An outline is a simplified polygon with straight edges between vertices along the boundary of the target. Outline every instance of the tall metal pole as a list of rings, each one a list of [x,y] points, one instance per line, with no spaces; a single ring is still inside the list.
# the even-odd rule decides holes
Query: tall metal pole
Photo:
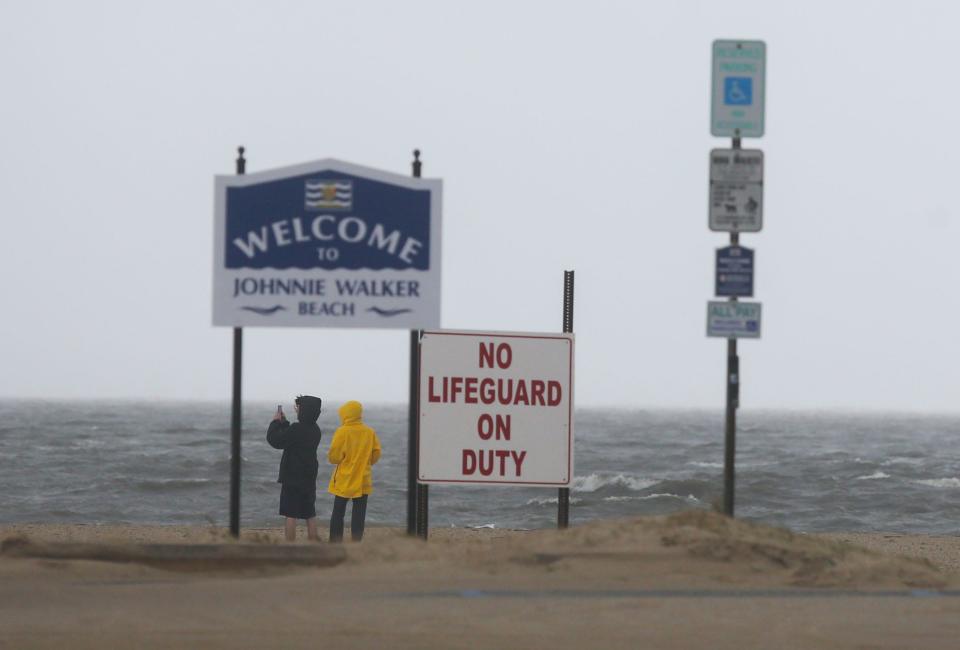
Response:
[[[734,517],[735,465],[736,439],[736,411],[739,406],[739,361],[736,338],[728,338],[727,344],[725,433],[724,480],[723,512],[730,517]],[[730,246],[739,246],[739,232],[730,232]],[[741,137],[734,137],[732,141],[732,148],[738,151],[741,147]],[[738,299],[731,296],[730,301],[734,302]]]
[[[241,412],[242,344],[243,331],[241,327],[234,327],[233,332],[233,366],[232,389],[231,430],[230,518],[230,533],[234,538],[239,537],[240,531],[240,490],[242,413]],[[245,168],[244,147],[240,146],[238,150],[238,156],[236,160],[236,174],[241,175],[245,174]]]
[[[564,333],[573,333],[574,299],[574,270],[564,271],[563,310],[563,320],[562,324]],[[569,525],[569,520],[570,488],[559,488],[558,495],[558,529],[566,529]]]
[[[421,486],[418,485],[418,437],[417,433],[419,389],[419,354],[420,330],[410,330],[409,383],[408,430],[407,531],[408,536],[413,536],[419,534],[420,528],[418,514],[420,506],[420,492]],[[422,164],[419,158],[420,150],[413,150],[414,159],[412,165],[412,177],[421,178]]]

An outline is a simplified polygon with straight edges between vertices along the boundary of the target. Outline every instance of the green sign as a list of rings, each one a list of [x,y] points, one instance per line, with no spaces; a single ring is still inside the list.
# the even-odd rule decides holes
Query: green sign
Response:
[[[761,320],[762,304],[758,302],[708,301],[707,336],[725,338],[760,338],[761,332]]]
[[[711,134],[720,137],[762,137],[764,133],[766,44],[762,41],[715,40],[713,44]]]

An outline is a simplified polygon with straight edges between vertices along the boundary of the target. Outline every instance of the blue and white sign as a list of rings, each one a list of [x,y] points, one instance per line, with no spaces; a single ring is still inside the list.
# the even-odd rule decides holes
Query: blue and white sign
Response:
[[[734,338],[760,338],[761,332],[761,312],[762,304],[757,302],[719,301],[708,301],[707,332],[707,337]]]
[[[717,249],[716,254],[715,295],[727,297],[752,297],[754,290],[754,251],[748,248],[740,246],[729,246]]]
[[[720,137],[760,137],[764,135],[765,105],[765,77],[766,47],[763,41],[716,40],[713,44],[711,134]]]
[[[440,327],[441,180],[407,177],[330,159],[246,175],[216,176],[213,325],[228,326],[357,327],[415,329]]]

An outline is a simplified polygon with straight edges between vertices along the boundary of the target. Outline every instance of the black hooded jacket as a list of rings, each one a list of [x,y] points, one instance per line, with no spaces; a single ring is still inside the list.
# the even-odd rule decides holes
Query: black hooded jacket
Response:
[[[285,419],[271,421],[267,433],[267,441],[272,447],[283,450],[279,470],[278,483],[310,488],[315,487],[318,470],[317,449],[321,439],[321,431],[317,424],[321,409],[321,398],[305,395],[298,398],[299,407],[298,422],[292,424]]]

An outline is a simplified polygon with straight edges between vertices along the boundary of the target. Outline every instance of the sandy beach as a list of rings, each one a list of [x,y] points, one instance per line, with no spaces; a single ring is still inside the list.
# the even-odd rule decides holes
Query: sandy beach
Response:
[[[435,529],[428,542],[406,538],[400,529],[372,527],[362,544],[345,544],[343,560],[327,568],[273,565],[255,560],[228,568],[187,562],[173,571],[138,562],[111,562],[29,556],[53,548],[134,548],[142,544],[179,544],[285,548],[279,529],[246,530],[236,543],[221,528],[176,526],[0,525],[0,648],[208,647],[491,648],[698,648],[955,648],[960,634],[960,538],[876,533],[808,535],[732,520],[701,510],[669,516],[596,522],[567,530]],[[319,546],[299,539],[295,548]]]

